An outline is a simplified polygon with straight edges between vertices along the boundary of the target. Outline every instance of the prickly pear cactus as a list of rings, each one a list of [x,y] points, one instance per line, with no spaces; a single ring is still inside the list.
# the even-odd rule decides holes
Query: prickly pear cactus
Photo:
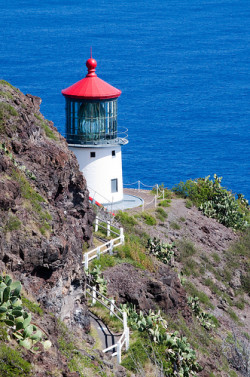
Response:
[[[20,282],[18,281],[13,282],[9,275],[4,276],[0,276],[0,321],[2,321],[9,327],[9,331],[17,340],[20,345],[28,349],[32,349],[35,343],[40,342],[43,344],[44,348],[47,348],[51,346],[50,340],[45,340],[45,334],[35,325],[31,323],[31,314],[25,311],[22,306],[22,302],[20,294],[22,286]]]

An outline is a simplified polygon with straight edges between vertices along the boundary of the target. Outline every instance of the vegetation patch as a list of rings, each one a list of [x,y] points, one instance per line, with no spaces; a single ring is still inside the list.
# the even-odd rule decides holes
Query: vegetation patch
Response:
[[[0,96],[1,96],[7,99],[11,99],[12,101],[13,97],[12,94],[8,92],[0,91]]]
[[[45,200],[41,195],[36,192],[25,177],[20,171],[13,169],[12,172],[12,176],[14,180],[18,182],[21,191],[22,197],[30,202],[33,211],[38,215],[39,221],[38,225],[41,233],[44,234],[51,229],[49,222],[52,218],[48,211],[44,210],[42,206],[41,207],[41,203],[45,202]]]
[[[38,316],[42,316],[44,312],[43,313],[43,309],[39,306],[40,305],[36,303],[32,301],[31,301],[27,298],[25,296],[21,295],[21,299],[24,307],[28,309],[30,312],[40,315]]]
[[[160,220],[164,222],[165,220],[168,216],[168,215],[163,208],[159,207],[157,208],[156,209],[156,217]]]
[[[154,271],[155,269],[154,264],[151,258],[147,255],[146,256],[145,250],[140,241],[140,237],[131,237],[133,238],[128,238],[125,243],[125,244],[116,249],[117,251],[117,257],[122,259],[124,262],[128,262],[135,266],[144,270],[147,269],[150,271]]]
[[[29,350],[38,351],[36,344],[39,342],[44,348],[46,350],[51,347],[51,342],[49,340],[45,340],[45,334],[35,325],[31,322],[32,318],[31,314],[27,312],[23,309],[23,305],[22,300],[20,294],[21,288],[21,284],[19,281],[13,282],[11,278],[7,275],[5,276],[0,276],[0,321],[4,322],[8,327],[9,332],[15,340],[16,339],[19,345]]]
[[[11,106],[11,105],[4,102],[1,102],[0,105],[0,133],[4,133],[5,131],[5,124],[6,120],[10,118],[12,116],[18,116],[18,113],[15,109],[15,108]],[[12,127],[16,128],[17,127],[13,125]]]
[[[163,207],[170,207],[171,200],[169,199],[163,199],[165,200],[161,200],[158,204],[158,206]]]
[[[179,224],[175,222],[171,222],[170,224],[170,228],[171,228],[175,230],[180,230],[181,228],[181,226]]]
[[[150,226],[152,226],[157,224],[156,218],[152,215],[146,212],[142,212],[138,217],[142,218],[145,223],[146,224]]]
[[[174,246],[176,245],[172,244],[162,243],[161,240],[155,237],[152,239],[148,239],[147,249],[149,250],[150,254],[154,255],[155,257],[165,264],[169,264],[172,260],[174,257]]]
[[[10,347],[5,344],[0,344],[0,375],[6,377],[24,377],[31,376],[32,368],[31,364],[25,360],[24,359],[22,355],[18,350],[10,348]]]
[[[193,180],[189,180],[185,182],[181,182],[173,188],[174,192],[181,197],[188,198],[202,211],[205,216],[214,218],[224,225],[236,229],[245,229],[249,223],[250,216],[249,213],[249,204],[242,194],[238,194],[237,200],[234,195],[229,191],[221,186],[222,177],[218,177],[215,173],[214,177],[214,181],[209,179],[210,176]]]
[[[212,315],[203,311],[200,305],[199,298],[197,297],[189,297],[188,300],[188,304],[192,310],[197,319],[199,320],[201,325],[207,330],[211,330],[214,326],[215,328],[214,319],[215,317],[212,318]]]
[[[195,296],[199,298],[200,302],[204,304],[206,308],[209,308],[214,309],[214,307],[211,302],[209,298],[203,291],[199,291],[195,285],[193,283],[189,282],[185,282],[184,286],[187,291],[191,296]]]
[[[8,86],[9,87],[14,90],[19,92],[19,89],[18,89],[10,84],[10,83],[4,80],[0,80],[0,85]]]
[[[13,232],[11,231],[18,230],[20,228],[22,223],[21,222],[15,215],[11,215],[9,216],[4,228],[4,231],[9,232]]]
[[[189,199],[187,199],[185,203],[186,208],[191,209],[193,206],[193,202]]]
[[[193,242],[187,239],[183,239],[181,240],[177,240],[176,245],[178,252],[179,250],[178,259],[179,261],[183,261],[187,258],[192,256],[197,253],[195,246]]]
[[[118,212],[115,217],[116,220],[120,223],[121,223],[124,228],[127,232],[131,232],[134,226],[138,224],[138,223],[135,218],[135,217],[130,215],[126,212],[118,211]]]
[[[183,274],[187,276],[191,276],[198,277],[200,275],[199,266],[197,262],[192,258],[188,258],[184,265],[182,270]]]
[[[174,375],[174,370],[180,375],[188,377],[194,375],[200,368],[196,361],[195,351],[190,346],[186,337],[180,336],[178,332],[171,333],[167,331],[167,321],[161,316],[160,311],[157,314],[150,310],[147,315],[141,311],[138,314],[132,305],[125,305],[127,304],[121,306],[122,310],[127,312],[129,326],[134,330],[146,335],[152,345],[151,350],[156,350],[156,354],[160,354],[165,355],[167,363],[162,364],[162,367],[164,375]]]
[[[80,377],[91,376],[93,375],[93,373],[102,375],[101,366],[101,361],[97,359],[95,354],[96,364],[86,355],[82,354],[81,349],[84,348],[84,345],[79,345],[74,341],[72,333],[66,326],[62,321],[58,321],[58,328],[59,334],[58,343],[59,349],[64,357],[65,356],[68,362],[68,366],[71,372],[78,372]]]
[[[35,114],[34,114],[36,118],[40,121],[39,124],[43,129],[47,137],[51,139],[57,141],[55,140],[59,140],[58,139],[55,133],[54,132],[46,123],[39,115]]]

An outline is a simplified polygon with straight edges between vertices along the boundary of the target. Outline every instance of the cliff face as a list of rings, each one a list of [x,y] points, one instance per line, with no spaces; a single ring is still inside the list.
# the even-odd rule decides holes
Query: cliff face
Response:
[[[89,204],[86,182],[79,170],[76,158],[69,150],[66,142],[56,130],[51,122],[45,120],[39,110],[41,99],[30,95],[26,96],[6,82],[1,81],[0,88],[0,212],[0,270],[7,269],[15,273],[16,278],[20,279],[25,287],[33,292],[40,301],[52,311],[60,315],[63,320],[67,317],[72,319],[82,311],[77,308],[80,304],[85,277],[82,266],[82,251],[85,243],[91,243],[92,235],[91,226],[94,218],[94,214]],[[80,318],[74,318],[78,323]],[[82,321],[84,326],[84,312]]]

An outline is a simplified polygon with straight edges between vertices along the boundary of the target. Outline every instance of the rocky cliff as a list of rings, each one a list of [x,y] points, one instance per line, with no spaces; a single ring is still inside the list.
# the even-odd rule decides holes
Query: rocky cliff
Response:
[[[41,303],[52,312],[57,313],[63,320],[76,321],[85,324],[84,308],[80,305],[82,298],[82,289],[85,279],[82,264],[82,252],[85,245],[91,243],[94,214],[89,204],[86,182],[79,169],[75,156],[69,151],[66,141],[57,131],[52,122],[45,120],[39,109],[41,102],[40,98],[30,95],[25,95],[7,83],[1,80],[0,89],[1,102],[0,107],[0,225],[0,270],[12,271],[23,284],[25,288],[33,293]]]

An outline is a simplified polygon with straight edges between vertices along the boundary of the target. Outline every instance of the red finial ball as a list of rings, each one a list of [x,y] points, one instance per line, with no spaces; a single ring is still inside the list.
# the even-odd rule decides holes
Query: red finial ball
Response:
[[[97,63],[95,59],[91,58],[89,58],[86,63],[86,65],[89,71],[90,70],[95,69],[97,65]]]

